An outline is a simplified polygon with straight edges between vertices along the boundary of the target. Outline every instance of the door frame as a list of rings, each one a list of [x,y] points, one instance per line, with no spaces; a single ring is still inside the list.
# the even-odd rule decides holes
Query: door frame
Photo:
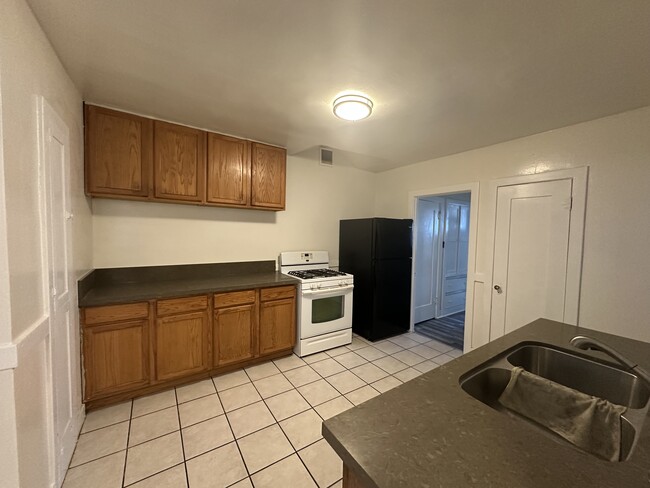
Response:
[[[486,291],[485,302],[486,312],[485,319],[488,326],[488,337],[490,342],[504,334],[492,330],[491,316],[492,312],[492,296],[494,265],[494,246],[496,230],[496,214],[498,190],[501,187],[532,183],[547,182],[568,179],[572,179],[572,205],[570,217],[566,283],[564,322],[574,325],[578,325],[581,278],[583,255],[584,232],[586,213],[587,186],[589,166],[549,171],[533,174],[501,178],[489,181],[486,197],[487,205],[487,214],[492,220],[492,224],[488,227],[486,237],[486,282],[490,284]]]
[[[470,193],[470,217],[469,228],[468,261],[465,312],[464,341],[464,352],[468,352],[473,348],[471,343],[474,321],[474,287],[469,285],[474,283],[476,273],[476,258],[479,202],[479,194],[480,186],[479,182],[470,182],[461,184],[409,192],[408,198],[409,218],[416,220],[417,198],[427,196],[452,196],[459,193]],[[414,330],[414,319],[413,314],[415,277],[414,276],[414,266],[412,266],[411,286],[410,331]],[[417,253],[415,235],[413,253]]]

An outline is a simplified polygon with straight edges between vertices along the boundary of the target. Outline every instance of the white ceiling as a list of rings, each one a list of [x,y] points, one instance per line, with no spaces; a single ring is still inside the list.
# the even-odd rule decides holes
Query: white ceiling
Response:
[[[74,0],[28,0],[65,66],[86,101],[111,106],[177,122],[285,146],[290,154],[315,155],[317,145],[335,148],[335,164],[350,164],[373,172],[500,142],[643,106],[650,105],[650,2],[646,0]],[[330,103],[339,92],[352,89],[367,93],[376,104],[371,118],[360,122],[345,122],[333,116]]]

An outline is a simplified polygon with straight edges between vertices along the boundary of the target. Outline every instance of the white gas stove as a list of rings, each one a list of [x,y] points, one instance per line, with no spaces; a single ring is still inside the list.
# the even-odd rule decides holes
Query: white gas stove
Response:
[[[352,339],[352,303],[353,279],[352,275],[329,268],[329,253],[325,251],[302,251],[298,252],[284,252],[280,254],[280,272],[301,280],[298,301],[298,336],[294,352],[300,357],[350,343]]]

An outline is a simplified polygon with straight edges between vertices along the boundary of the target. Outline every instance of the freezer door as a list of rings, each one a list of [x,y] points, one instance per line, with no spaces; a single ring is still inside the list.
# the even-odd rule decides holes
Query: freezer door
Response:
[[[391,219],[377,218],[374,222],[374,259],[395,259],[410,258],[412,255],[412,219]]]

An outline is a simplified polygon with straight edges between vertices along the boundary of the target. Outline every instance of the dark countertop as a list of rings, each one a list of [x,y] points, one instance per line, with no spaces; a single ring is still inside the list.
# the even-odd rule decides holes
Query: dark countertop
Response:
[[[147,300],[187,296],[218,292],[286,285],[296,285],[300,281],[275,271],[275,261],[238,263],[221,263],[194,265],[99,269],[93,271],[79,281],[79,307],[85,307],[129,303]]]
[[[608,487],[615,488],[650,487],[650,419],[647,419],[638,444],[629,461],[618,463],[602,461],[571,446],[543,435],[471,397],[459,387],[459,377],[496,355],[523,341],[544,342],[567,348],[571,338],[580,333],[602,340],[627,356],[636,360],[646,369],[650,369],[650,344],[551,321],[540,319],[530,324],[324,422],[323,435],[356,476],[369,488],[425,487],[540,488]],[[595,358],[608,358],[601,353],[590,352]]]

